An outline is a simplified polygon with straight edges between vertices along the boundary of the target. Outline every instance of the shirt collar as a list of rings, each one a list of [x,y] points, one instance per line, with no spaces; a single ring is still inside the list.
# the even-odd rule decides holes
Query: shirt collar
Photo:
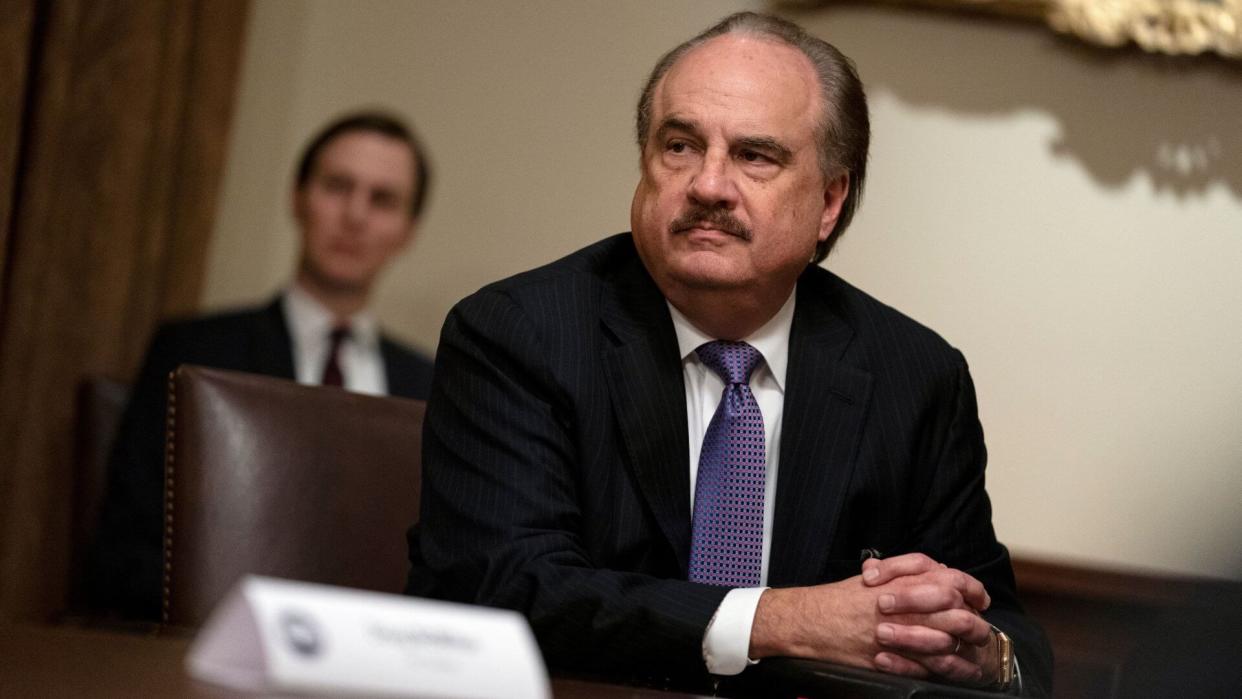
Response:
[[[337,317],[309,293],[294,283],[285,290],[282,298],[283,308],[291,334],[295,340],[305,346],[313,346],[323,341],[337,324]],[[370,348],[376,345],[379,339],[378,324],[373,315],[365,309],[349,318],[350,340],[363,347]]]
[[[796,293],[796,288],[776,314],[752,334],[742,339],[760,352],[771,374],[783,392],[788,359],[789,340],[794,310]],[[705,334],[700,330],[683,314],[666,300],[672,319],[678,342],[681,359],[685,361],[693,355],[696,349],[703,344],[718,339]]]

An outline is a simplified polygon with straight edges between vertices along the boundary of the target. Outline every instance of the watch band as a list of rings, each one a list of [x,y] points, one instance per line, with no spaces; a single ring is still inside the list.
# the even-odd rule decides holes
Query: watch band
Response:
[[[998,677],[988,688],[1000,691],[1006,691],[1011,687],[1014,677],[1014,658],[1012,640],[1002,631],[993,625],[992,630],[999,664]]]

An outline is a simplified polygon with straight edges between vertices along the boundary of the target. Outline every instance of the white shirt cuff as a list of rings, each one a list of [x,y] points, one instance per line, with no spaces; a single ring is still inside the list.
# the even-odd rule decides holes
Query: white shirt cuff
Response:
[[[758,661],[751,660],[748,656],[751,631],[759,600],[766,587],[753,588],[736,588],[728,592],[717,609],[705,632],[702,645],[702,651],[707,670],[715,675],[736,675]]]

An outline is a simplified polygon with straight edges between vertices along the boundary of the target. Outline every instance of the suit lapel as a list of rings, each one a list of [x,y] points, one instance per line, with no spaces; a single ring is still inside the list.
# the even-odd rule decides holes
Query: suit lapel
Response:
[[[636,256],[618,270],[602,294],[601,309],[605,369],[622,442],[639,489],[677,557],[684,576],[688,563],[690,531],[688,447],[684,385],[676,337],[664,299]]]
[[[403,396],[407,397],[415,395],[417,387],[412,373],[404,370],[405,366],[397,360],[395,348],[390,340],[381,334],[379,340],[380,355],[383,362],[387,387],[386,393],[391,396]]]
[[[872,375],[842,360],[855,331],[834,309],[832,284],[823,282],[833,278],[822,270],[812,269],[800,280],[790,339],[778,478],[768,579],[772,585],[807,584],[817,582],[827,564],[833,536],[855,466],[857,446],[871,390]]]
[[[283,310],[281,296],[278,295],[269,305],[259,311],[255,319],[254,326],[250,334],[251,363],[257,373],[291,379],[297,379],[294,364],[292,342],[288,325]]]

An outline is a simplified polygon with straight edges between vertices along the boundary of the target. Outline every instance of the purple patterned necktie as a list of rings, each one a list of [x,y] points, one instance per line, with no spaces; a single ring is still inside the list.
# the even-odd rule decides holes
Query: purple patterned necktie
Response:
[[[696,482],[689,573],[690,581],[734,587],[754,587],[760,584],[762,556],[766,465],[764,425],[759,406],[749,386],[749,377],[762,358],[758,350],[743,342],[713,341],[700,346],[696,351],[701,361],[719,375],[726,383],[721,400],[704,436]]]

